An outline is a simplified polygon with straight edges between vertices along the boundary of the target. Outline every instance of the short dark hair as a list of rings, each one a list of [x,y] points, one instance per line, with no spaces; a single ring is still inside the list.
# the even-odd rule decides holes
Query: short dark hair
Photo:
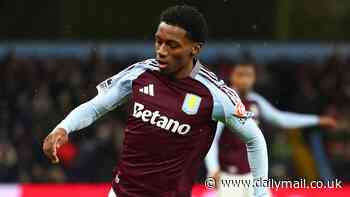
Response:
[[[244,51],[239,55],[241,56],[239,61],[234,64],[232,69],[235,69],[237,67],[250,67],[254,69],[255,71],[256,69],[256,63],[255,59],[252,54],[248,51]]]
[[[205,42],[207,38],[208,34],[208,30],[207,23],[203,15],[195,8],[191,6],[185,5],[176,5],[178,6],[173,6],[168,8],[161,13],[160,18],[160,22],[165,22],[165,23],[183,28],[187,33],[188,37],[193,41],[198,42]]]
[[[255,71],[256,69],[256,64],[253,62],[248,61],[244,62],[239,62],[233,65],[233,69],[237,68],[238,67],[250,67],[254,69]]]

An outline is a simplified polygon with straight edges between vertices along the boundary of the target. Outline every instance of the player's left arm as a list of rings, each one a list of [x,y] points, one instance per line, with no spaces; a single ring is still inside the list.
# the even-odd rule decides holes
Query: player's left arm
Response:
[[[268,180],[268,159],[267,148],[266,144],[265,139],[261,131],[252,118],[239,118],[234,116],[226,117],[226,121],[225,125],[232,131],[238,134],[241,138],[246,144],[249,164],[253,176],[253,180],[257,181],[258,179],[262,184],[262,180]],[[267,188],[262,185],[258,185],[257,187],[254,187],[254,196],[267,196]]]
[[[257,102],[261,110],[261,114],[262,118],[269,123],[279,127],[286,128],[298,128],[318,125],[328,127],[336,127],[337,123],[335,119],[329,116],[321,116],[310,114],[305,114],[282,111],[276,108],[263,97],[256,93],[251,93],[247,96],[252,100]]]
[[[268,176],[268,159],[267,148],[266,144],[265,139],[261,131],[252,118],[250,113],[244,110],[244,106],[236,94],[222,94],[220,91],[218,96],[219,100],[217,103],[214,103],[214,119],[223,122],[228,129],[237,134],[246,143],[247,149],[248,159],[252,174],[255,181],[262,182],[261,180],[267,180]],[[257,187],[254,187],[254,196],[268,196],[268,188],[267,188],[262,185],[257,185]],[[232,89],[228,91],[234,92]]]

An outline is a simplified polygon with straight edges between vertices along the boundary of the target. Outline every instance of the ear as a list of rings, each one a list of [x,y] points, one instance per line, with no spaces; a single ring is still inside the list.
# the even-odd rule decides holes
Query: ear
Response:
[[[194,43],[193,47],[192,48],[191,54],[194,56],[197,56],[199,53],[202,47],[203,43]]]

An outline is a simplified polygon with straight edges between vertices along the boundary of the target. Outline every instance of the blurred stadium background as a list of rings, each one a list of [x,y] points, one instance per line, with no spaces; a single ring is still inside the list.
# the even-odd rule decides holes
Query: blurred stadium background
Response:
[[[337,178],[343,181],[344,189],[312,190],[275,190],[275,196],[350,196],[350,28],[350,0],[269,0],[265,1],[251,0],[237,2],[232,0],[215,1],[159,1],[151,2],[79,0],[74,1],[60,0],[45,1],[41,0],[34,1],[4,0],[0,2],[0,150],[0,197],[83,196],[106,196],[111,178],[111,172],[118,159],[126,117],[126,107],[115,111],[87,129],[73,134],[70,142],[59,151],[62,161],[60,165],[51,165],[44,156],[41,149],[43,139],[60,120],[78,104],[88,100],[96,94],[95,85],[133,63],[148,57],[153,57],[154,52],[152,40],[161,10],[171,5],[185,3],[196,6],[207,18],[210,29],[210,40],[201,55],[201,60],[225,80],[229,67],[247,56],[253,57],[258,65],[258,81],[255,89],[280,109],[300,112],[332,115],[338,119],[340,126],[335,130],[327,131],[316,127],[308,128],[306,132],[296,131],[280,132],[277,128],[263,127],[268,144],[270,159],[270,176],[277,179],[333,180]],[[202,184],[206,174],[204,166],[199,173],[193,196],[213,195],[213,191],[205,191]]]

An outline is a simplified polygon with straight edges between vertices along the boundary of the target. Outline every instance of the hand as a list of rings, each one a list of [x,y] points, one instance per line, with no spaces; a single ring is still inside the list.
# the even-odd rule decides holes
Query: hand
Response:
[[[68,142],[68,135],[66,131],[62,128],[57,128],[48,135],[45,139],[43,145],[43,150],[45,154],[50,160],[53,163],[59,163],[59,159],[57,155],[57,149],[61,147],[64,144]]]
[[[319,120],[319,124],[321,127],[336,128],[338,124],[336,119],[330,116],[320,116]]]
[[[209,177],[214,178],[215,182],[216,189],[218,189],[221,182],[220,179],[221,181],[221,172],[222,171],[218,170],[212,174],[211,175],[211,176]]]

